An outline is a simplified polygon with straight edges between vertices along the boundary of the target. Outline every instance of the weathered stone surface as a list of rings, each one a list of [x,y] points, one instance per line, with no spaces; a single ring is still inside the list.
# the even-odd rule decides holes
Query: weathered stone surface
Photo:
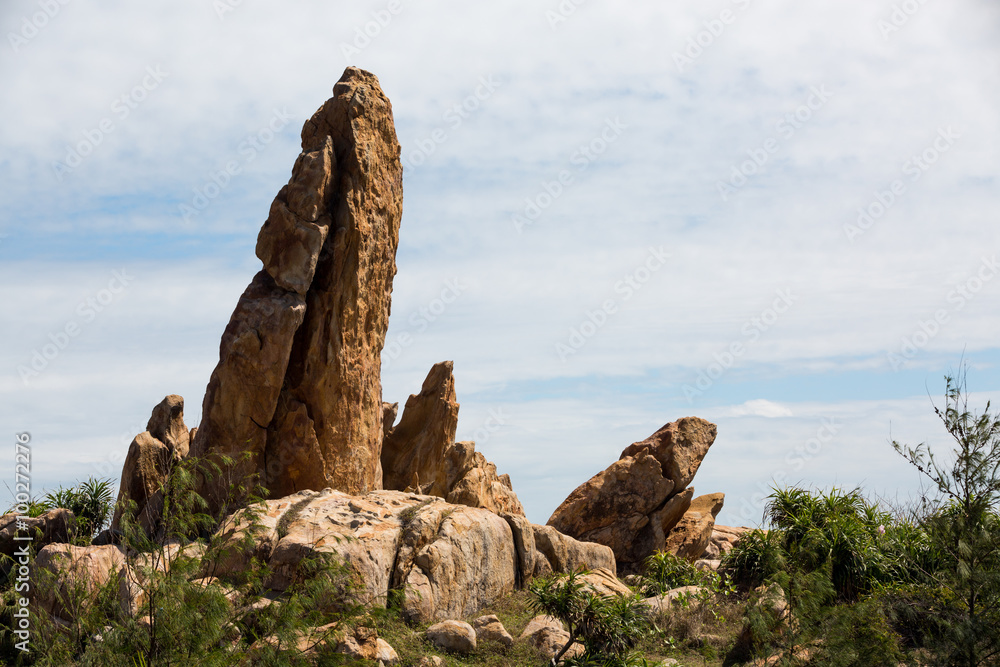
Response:
[[[585,585],[589,589],[602,596],[622,596],[627,597],[632,595],[631,589],[617,578],[612,571],[605,568],[599,568],[581,575],[579,578]]]
[[[664,549],[676,555],[693,561],[699,558],[710,541],[716,516],[722,508],[724,503],[724,493],[716,493],[697,497],[693,500],[688,510],[667,537]]]
[[[645,440],[634,443],[623,451],[620,458],[635,457],[640,451],[647,451],[654,455],[661,464],[665,476],[675,483],[674,492],[676,493],[686,488],[691,482],[717,435],[716,425],[696,417],[687,417],[667,424]]]
[[[663,476],[660,464],[655,457],[645,452],[639,452],[637,456],[619,460],[572,492],[555,511],[547,523],[563,533],[579,540],[596,542],[610,546],[619,562],[626,558],[635,535],[649,522],[649,516],[665,502],[673,490],[674,483]]]
[[[451,503],[486,509],[495,513],[524,514],[523,508],[512,488],[509,476],[497,474],[496,466],[475,450],[475,442],[454,442],[457,427],[459,407],[456,396],[452,361],[446,361],[434,365],[425,379],[420,393],[410,396],[406,402],[400,422],[387,431],[381,455],[385,488],[439,496]]]
[[[302,149],[287,186],[279,192],[259,236],[257,250],[265,266],[241,298],[221,341],[219,363],[212,375],[203,404],[203,420],[191,446],[193,455],[251,455],[201,490],[215,505],[229,481],[262,481],[274,498],[305,489],[335,488],[352,494],[382,488],[380,457],[384,417],[381,397],[380,356],[388,321],[402,200],[402,171],[391,106],[373,74],[348,67],[329,99],[302,128]]]
[[[154,408],[146,427],[147,432],[168,447],[176,459],[182,459],[188,455],[190,432],[183,421],[184,400],[182,396],[173,394],[167,396]]]
[[[203,402],[203,417],[191,447],[191,455],[200,457],[211,454],[225,454],[238,459],[229,474],[208,481],[201,491],[217,507],[230,482],[251,479],[264,473],[266,462],[264,456],[267,427],[272,421],[283,384],[295,334],[305,316],[305,302],[302,296],[279,287],[265,271],[260,271],[254,278],[241,297],[222,337],[220,345],[220,361],[213,372]],[[248,461],[241,458],[244,453],[250,454]]]
[[[519,637],[537,649],[542,655],[551,660],[561,651],[571,637],[559,620],[549,616],[541,615],[532,618]],[[581,644],[575,643],[564,653],[563,658],[569,658],[584,654],[584,648]]]
[[[380,661],[386,665],[393,665],[399,663],[399,656],[392,646],[378,636],[376,631],[370,628],[362,627],[357,627],[338,644],[335,652],[340,653],[359,660]]]
[[[398,402],[396,403],[383,402],[383,442],[389,435],[393,429],[399,406]]]
[[[40,550],[36,556],[31,576],[32,602],[39,610],[71,622],[91,604],[98,590],[112,581],[116,581],[119,588],[119,599],[124,613],[134,614],[140,601],[132,584],[124,552],[120,547],[112,545],[81,547],[65,544],[49,544]]]
[[[713,528],[710,541],[701,557],[705,559],[717,559],[731,551],[734,546],[745,533],[753,529],[749,527],[736,527],[724,526],[716,524]]]
[[[445,661],[441,658],[437,656],[423,656],[418,663],[417,662],[418,667],[442,667],[445,665]]]
[[[162,496],[161,489],[172,464],[176,459],[171,448],[145,431],[134,438],[129,447],[121,476],[119,493],[111,526],[112,531],[119,530],[123,512],[128,501],[132,501],[136,504],[134,518],[147,534],[152,534],[159,522],[162,505]]]
[[[69,542],[75,521],[74,512],[64,508],[55,508],[35,517],[25,517],[12,513],[0,516],[0,554],[10,556],[30,542],[23,540],[14,540],[18,536],[31,538],[30,546],[36,550],[52,543],[64,543]],[[18,531],[16,521],[20,517],[28,529]]]
[[[448,651],[466,655],[473,653],[477,647],[477,637],[475,629],[467,623],[455,620],[445,620],[429,627],[425,633],[428,640],[441,649]]]
[[[689,509],[694,492],[690,483],[716,436],[716,426],[698,417],[687,417],[666,425],[645,440],[632,444],[622,452],[620,459],[573,491],[554,512],[548,523],[560,531],[577,539],[607,545],[613,550],[620,573],[640,572],[646,557],[665,548],[668,536]]]
[[[592,570],[605,569],[614,575],[616,571],[616,561],[612,549],[602,544],[577,540],[561,533],[550,526],[531,525],[536,551],[547,560],[548,570],[556,572],[570,572],[582,569]],[[545,573],[536,571],[536,576]]]
[[[401,611],[407,620],[418,621],[467,617],[514,590],[517,579],[517,563],[512,534],[507,522],[495,514],[483,509],[452,505],[438,500],[423,507],[406,527],[393,578],[394,587],[406,591]]]
[[[446,459],[445,452],[455,441],[459,409],[456,397],[453,362],[446,361],[434,365],[425,379],[419,394],[411,395],[407,400],[400,420],[383,443],[381,455],[384,487],[388,489],[405,490],[446,498],[450,488],[447,471],[443,463]]]
[[[508,647],[513,645],[514,640],[496,615],[486,615],[475,619],[472,625],[476,632],[477,641],[493,641]]]
[[[222,576],[241,570],[253,555],[269,564],[274,574],[264,583],[275,590],[284,590],[292,581],[299,563],[310,554],[337,554],[355,573],[366,594],[360,602],[384,605],[390,588],[404,590],[403,613],[409,619],[422,622],[468,616],[514,590],[517,574],[517,558],[510,528],[502,518],[485,510],[447,504],[442,499],[393,491],[377,491],[358,497],[327,489],[321,493],[307,492],[265,502],[252,548],[244,550],[236,546],[250,525],[245,512],[234,514],[221,531],[222,550],[206,559],[206,575]]]

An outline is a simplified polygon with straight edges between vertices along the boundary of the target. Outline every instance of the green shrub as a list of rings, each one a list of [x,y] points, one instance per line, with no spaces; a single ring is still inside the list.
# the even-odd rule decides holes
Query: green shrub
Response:
[[[569,665],[633,665],[639,659],[630,653],[642,636],[649,629],[640,596],[601,596],[591,589],[579,578],[580,572],[566,575],[555,575],[534,580],[529,587],[534,598],[533,606],[536,610],[558,618],[566,624],[570,635],[569,639],[552,661],[557,664],[574,642],[582,641],[586,654],[565,663]]]
[[[780,530],[765,531],[756,529],[744,533],[729,552],[723,556],[720,570],[726,579],[742,590],[748,590],[760,586],[768,579],[786,567],[785,553],[782,546],[783,536]]]
[[[75,532],[81,543],[89,544],[91,538],[106,527],[110,521],[114,508],[113,490],[111,480],[91,478],[75,487],[67,488],[62,487],[45,495],[40,504],[42,509],[46,511],[57,508],[66,508],[73,512],[76,519]]]

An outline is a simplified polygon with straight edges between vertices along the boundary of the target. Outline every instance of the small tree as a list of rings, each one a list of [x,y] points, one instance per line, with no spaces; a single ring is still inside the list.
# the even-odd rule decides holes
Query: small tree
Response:
[[[556,665],[576,641],[583,641],[586,653],[572,664],[620,666],[641,663],[629,653],[649,626],[642,611],[641,598],[637,595],[628,597],[600,595],[578,578],[580,573],[574,572],[567,575],[555,575],[533,581],[529,589],[535,598],[533,605],[536,609],[561,620],[568,625],[569,639],[550,663]]]
[[[934,549],[942,555],[931,570],[923,572],[927,579],[948,592],[955,602],[941,611],[939,659],[942,663],[974,667],[1000,664],[1000,520],[997,515],[1000,504],[1000,417],[990,413],[990,402],[980,414],[969,407],[964,367],[956,377],[947,376],[944,408],[934,405],[934,411],[955,443],[954,460],[946,464],[939,463],[926,443],[912,447],[893,441],[892,446],[923,475],[932,482],[937,492],[936,496],[923,498],[923,513],[920,523]]]

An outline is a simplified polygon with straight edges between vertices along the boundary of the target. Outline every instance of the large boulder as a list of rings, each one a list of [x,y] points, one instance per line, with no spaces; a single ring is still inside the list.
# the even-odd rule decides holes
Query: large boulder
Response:
[[[223,474],[204,479],[201,490],[217,510],[231,482],[260,480],[275,499],[305,489],[333,488],[358,495],[382,487],[380,449],[384,433],[379,360],[387,329],[402,201],[402,171],[391,106],[373,74],[350,66],[333,89],[333,96],[303,125],[301,151],[288,184],[279,191],[258,237],[257,252],[264,266],[241,297],[222,338],[219,363],[211,376],[203,404],[203,419],[190,448],[198,457],[223,454],[239,458],[233,467],[223,466]]]
[[[495,513],[524,515],[524,509],[513,490],[509,475],[498,475],[496,466],[475,450],[474,442],[455,442],[459,408],[456,396],[453,362],[445,361],[434,365],[424,380],[420,393],[407,398],[399,424],[387,426],[381,455],[384,488],[438,496],[451,503],[486,509]],[[386,420],[390,420],[396,413],[387,403],[384,410]]]
[[[612,549],[620,572],[638,572],[647,556],[665,548],[668,536],[689,510],[694,491],[690,484],[701,463],[716,437],[717,426],[697,417],[687,417],[665,425],[649,437],[626,448],[618,460],[573,491],[552,514],[547,524],[576,539],[606,545]]]
[[[129,568],[124,552],[120,547],[112,545],[81,547],[62,543],[47,545],[39,551],[35,559],[31,578],[32,602],[36,609],[70,622],[90,608],[102,588],[109,585],[114,587],[123,612],[127,614],[134,614],[142,600]]]
[[[450,504],[437,497],[386,490],[355,496],[328,489],[321,492],[303,491],[281,499],[274,499],[230,515],[217,534],[219,547],[203,559],[203,576],[223,577],[242,571],[253,557],[269,565],[272,573],[265,584],[276,591],[285,590],[295,579],[302,561],[311,556],[330,554],[344,562],[354,574],[363,591],[359,602],[384,605],[391,589],[401,591],[403,616],[418,623],[468,617],[522,585],[536,570],[525,573],[521,559],[546,563],[545,572],[605,568],[614,576],[614,559],[609,548],[598,545],[585,545],[561,535],[554,569],[546,556],[536,548],[532,528],[521,516],[512,519],[522,532],[532,533],[532,541],[516,540],[509,520],[484,509]],[[551,527],[537,527],[544,533],[556,533]]]
[[[63,508],[54,508],[36,517],[21,516],[11,513],[0,516],[0,555],[11,557],[27,544],[35,551],[51,543],[68,543],[75,527],[75,516],[71,510]]]

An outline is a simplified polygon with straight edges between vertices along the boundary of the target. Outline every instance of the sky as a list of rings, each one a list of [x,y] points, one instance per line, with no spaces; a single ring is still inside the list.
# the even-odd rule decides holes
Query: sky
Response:
[[[390,325],[383,354],[383,399],[403,403],[437,361],[453,360],[460,411],[458,433],[509,475],[531,521],[542,524],[568,493],[667,422],[693,414],[718,424],[718,436],[693,483],[697,493],[725,492],[720,524],[758,525],[771,486],[863,488],[870,496],[904,504],[921,491],[920,478],[890,446],[891,439],[948,450],[952,444],[932,410],[942,399],[945,374],[968,365],[968,388],[980,410],[1000,389],[1000,299],[997,165],[1000,145],[1000,3],[983,0],[727,0],[613,3],[596,0],[514,0],[497,3],[391,0],[347,2],[6,0],[0,8],[0,299],[0,434],[10,445],[0,464],[6,503],[14,499],[16,434],[30,433],[32,495],[97,476],[117,480],[129,444],[165,394],[183,395],[187,426],[196,426],[222,332],[243,289],[260,267],[253,248],[272,199],[291,174],[302,124],[326,99],[347,65],[375,72],[391,102],[404,161],[404,202]]]

